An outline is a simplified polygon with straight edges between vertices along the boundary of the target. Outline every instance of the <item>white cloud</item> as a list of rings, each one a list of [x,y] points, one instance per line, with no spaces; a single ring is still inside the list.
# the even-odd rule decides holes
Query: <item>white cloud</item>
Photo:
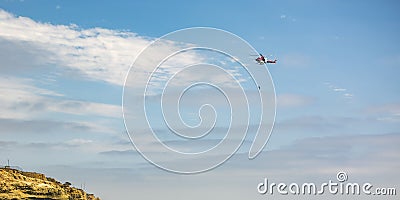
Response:
[[[319,135],[339,135],[348,134],[350,129],[359,131],[365,133],[369,133],[368,129],[364,129],[365,124],[370,124],[369,128],[372,129],[372,127],[379,127],[375,120],[368,118],[361,118],[332,116],[310,115],[309,116],[305,115],[305,116],[296,117],[279,121],[275,123],[275,131],[284,134],[284,133],[291,134],[296,134]]]
[[[291,16],[285,14],[281,14],[280,17],[281,20],[285,20],[293,22],[296,22],[297,20],[298,19],[294,18]]]
[[[66,131],[83,132],[93,131],[94,126],[87,123],[75,122],[64,122],[53,120],[28,120],[12,119],[8,119],[0,118],[0,130],[3,135],[7,135],[28,134],[26,135],[39,133],[43,135],[55,133],[62,131]]]
[[[151,39],[139,36],[131,32],[97,28],[83,29],[74,24],[68,25],[56,25],[38,22],[26,17],[15,16],[3,10],[0,10],[0,34],[0,40],[13,49],[13,59],[1,64],[0,68],[12,75],[25,72],[30,75],[44,66],[53,66],[61,71],[50,69],[56,74],[46,74],[50,80],[55,80],[61,76],[75,77],[98,81],[104,81],[111,84],[120,85],[124,84],[126,74],[135,57],[150,43]],[[176,54],[159,68],[157,72],[153,74],[152,84],[158,86],[186,66],[196,63],[202,63],[206,57],[210,61],[224,61],[217,57],[208,57],[209,51],[206,56],[196,51],[188,51],[181,54]],[[131,72],[135,77],[135,83],[128,86],[133,86],[137,83],[147,82],[146,76],[153,71],[154,66],[148,64],[153,62],[155,56],[165,58],[177,51],[191,46],[191,44],[184,44],[166,40],[161,40],[153,50],[142,58],[140,63],[136,63]],[[208,81],[222,84],[228,87],[234,86],[231,79],[215,75],[211,76],[205,72],[193,72],[179,77],[183,78],[173,83],[188,83],[194,75],[201,76]],[[240,82],[247,81],[240,71],[230,62],[226,62],[226,71],[234,76]],[[30,59],[23,59],[27,54]],[[9,57],[6,53],[3,57]]]
[[[50,111],[59,112],[77,115],[95,115],[105,117],[110,117],[119,118],[122,116],[121,112],[121,107],[117,105],[89,102],[69,100],[62,100],[60,101],[47,101],[49,108]]]
[[[47,23],[40,23],[26,17],[18,17],[0,9],[0,38],[5,40],[27,44],[34,46],[38,49],[44,50],[41,52],[37,52],[36,57],[38,57],[42,65],[49,64],[54,64],[76,70],[88,78],[96,80],[102,80],[112,84],[122,85],[124,80],[125,75],[135,55],[151,41],[147,38],[141,37],[133,33],[124,31],[111,30],[100,28],[82,29],[75,25],[54,25]]]
[[[378,115],[377,120],[381,121],[390,122],[399,122],[400,120],[400,103],[386,103],[388,104],[384,104],[372,106],[368,107],[365,111],[370,114],[374,114]]]
[[[7,77],[0,76],[0,85],[2,86],[0,89],[1,93],[0,94],[2,98],[2,99],[9,98],[14,98],[14,95],[18,95],[21,97],[29,96],[29,93],[40,95],[59,96],[63,96],[62,94],[49,90],[41,88],[35,87],[34,84],[35,81],[33,79],[25,78],[19,78],[7,76]]]
[[[344,98],[351,99],[354,97],[354,94],[349,92],[348,89],[341,87],[339,87],[335,85],[334,84],[329,82],[325,82],[324,84],[328,87],[328,89],[334,92],[340,93]]]
[[[342,88],[334,88],[333,91],[338,92],[343,92],[347,90],[348,89]]]
[[[48,65],[52,65],[74,71],[85,78],[100,81],[104,81],[111,84],[120,85],[124,84],[126,74],[134,59],[143,49],[149,45],[152,39],[140,36],[131,32],[97,28],[83,29],[74,24],[68,25],[56,25],[38,22],[26,17],[15,16],[3,10],[0,10],[0,39],[7,42],[14,46],[23,46],[19,51],[28,52],[29,56],[34,57],[28,60],[25,69],[32,71],[38,66]],[[164,40],[160,40],[150,54],[146,54],[146,58],[142,59],[142,63],[135,63],[135,73],[148,72],[154,56],[164,58],[183,48],[190,47],[190,44],[185,44]],[[184,66],[195,63],[200,63],[205,58],[194,52],[185,52],[187,53],[174,55],[170,62],[166,63],[161,74],[155,74],[156,78],[163,80],[170,75],[174,74]],[[20,66],[3,66],[9,68],[13,68],[14,72]],[[13,55],[15,59],[25,61],[17,55]],[[12,65],[13,62],[1,65]],[[33,65],[32,60],[35,61]]]
[[[367,107],[367,112],[372,113],[386,113],[395,114],[399,115],[400,113],[400,103],[387,103],[389,104],[384,104],[380,105],[372,106],[368,108]]]
[[[344,96],[346,98],[352,98],[355,96],[353,94],[349,93],[345,93]]]
[[[43,105],[43,95],[47,95],[60,96],[60,94],[55,93],[51,91],[39,88],[32,86],[33,80],[27,79],[22,79],[7,77],[8,78],[0,77],[0,111],[1,109],[0,116],[2,118],[28,118],[35,110],[40,109]]]
[[[87,145],[93,143],[93,140],[84,139],[80,138],[75,138],[77,139],[73,139],[65,142],[65,144],[75,146]]]
[[[305,183],[312,182],[318,185],[329,180],[336,182],[336,174],[340,171],[345,171],[349,177],[348,183],[371,183],[376,187],[393,187],[397,185],[399,174],[398,167],[399,163],[398,144],[400,134],[378,134],[374,135],[354,135],[334,137],[315,137],[302,139],[276,150],[263,152],[259,157],[253,160],[248,160],[245,153],[235,155],[220,167],[205,173],[191,176],[179,176],[179,182],[176,174],[167,173],[148,163],[141,164],[139,168],[126,164],[112,170],[112,172],[104,173],[104,166],[91,168],[91,170],[83,169],[76,170],[75,174],[81,173],[89,175],[88,180],[98,180],[91,184],[95,191],[107,191],[102,188],[108,188],[111,180],[118,186],[104,194],[112,198],[116,195],[121,199],[129,198],[131,194],[123,192],[135,186],[135,195],[139,197],[150,197],[154,198],[173,199],[177,197],[174,189],[179,188],[185,192],[179,193],[180,197],[194,199],[211,199],[216,196],[226,199],[264,199],[268,196],[259,195],[256,191],[257,184],[261,182],[264,178],[268,178],[270,182],[281,183]],[[299,195],[295,199],[353,199],[355,197],[326,194],[321,196]],[[110,155],[110,159],[119,155],[125,155],[129,158],[136,153],[132,151],[115,151],[103,152],[104,155]],[[155,193],[150,191],[151,186],[161,181],[170,183],[159,188],[159,192]],[[288,196],[274,193],[274,199],[288,199]],[[395,199],[395,196],[387,197],[381,199]],[[355,199],[368,199],[364,196],[360,196]],[[181,164],[190,165],[196,164],[187,162]],[[66,169],[56,169],[57,173]],[[193,197],[193,193],[198,194]]]
[[[99,28],[84,29],[74,25],[55,25],[47,23],[38,22],[26,17],[18,17],[0,9],[0,42],[7,45],[0,45],[0,59],[5,58],[6,62],[0,63],[0,73],[4,72],[0,77],[0,118],[5,126],[12,124],[16,127],[21,127],[20,132],[27,135],[32,133],[36,134],[37,130],[46,129],[56,132],[71,132],[71,134],[84,131],[94,132],[103,134],[107,132],[115,133],[114,127],[110,128],[109,125],[114,123],[115,119],[110,122],[109,118],[122,118],[121,109],[119,105],[77,100],[65,95],[62,89],[54,90],[54,82],[61,83],[65,78],[69,81],[74,81],[82,79],[86,81],[91,80],[105,82],[113,85],[122,86],[127,72],[135,57],[150,43],[151,39],[138,36],[134,33],[123,31],[111,30]],[[183,55],[173,57],[160,72],[155,74],[156,81],[165,81],[167,77],[174,74],[184,66],[203,61],[204,56],[194,52],[187,52]],[[164,41],[154,50],[157,55],[170,55],[182,47],[171,41]],[[133,69],[138,79],[145,78],[140,73],[149,71],[146,65],[152,60],[154,54],[150,54],[138,68]],[[106,151],[114,148],[116,146],[106,142],[99,146],[94,143],[86,143],[87,148]],[[211,78],[206,72],[193,72],[183,76],[182,84],[193,75],[200,76],[206,80]],[[239,71],[240,67],[235,66],[226,70],[241,81],[244,81]],[[229,86],[229,81],[226,77],[214,76],[213,81]],[[234,61],[230,59],[226,60],[216,59],[215,61],[224,61],[223,66],[231,66]],[[79,139],[67,142],[71,145],[84,142]],[[32,130],[27,127],[34,127],[36,131]],[[74,87],[67,84],[66,87]]]
[[[120,106],[108,104],[71,100],[67,100],[63,95],[53,91],[34,86],[34,80],[26,78],[4,77],[0,77],[0,118],[17,119],[35,119],[42,116],[43,117],[52,112],[79,115],[89,115],[104,117],[109,117],[118,118],[122,116]],[[61,99],[56,97],[63,97]]]

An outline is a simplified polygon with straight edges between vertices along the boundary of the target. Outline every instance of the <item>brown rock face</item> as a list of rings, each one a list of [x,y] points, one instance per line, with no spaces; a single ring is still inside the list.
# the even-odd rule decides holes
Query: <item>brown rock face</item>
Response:
[[[47,177],[43,174],[32,172],[24,172],[19,170],[7,168],[0,168],[0,200],[26,200],[30,199],[55,200],[101,200],[92,194],[88,194],[83,190],[72,187],[70,183],[67,182],[63,184],[59,182],[52,178]]]

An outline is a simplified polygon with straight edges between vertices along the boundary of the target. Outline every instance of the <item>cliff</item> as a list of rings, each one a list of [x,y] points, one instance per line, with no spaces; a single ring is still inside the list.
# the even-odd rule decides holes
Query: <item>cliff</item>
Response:
[[[43,174],[32,172],[24,172],[16,169],[6,168],[0,168],[0,200],[26,200],[31,199],[54,200],[101,200],[92,194],[88,194],[83,190],[72,187],[70,183],[67,182],[63,184],[59,182],[52,178],[47,177]]]

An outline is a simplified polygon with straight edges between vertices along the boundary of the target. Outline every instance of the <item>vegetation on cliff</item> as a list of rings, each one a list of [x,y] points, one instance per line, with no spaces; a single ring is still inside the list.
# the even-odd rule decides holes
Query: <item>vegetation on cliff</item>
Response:
[[[0,168],[0,200],[26,200],[30,199],[63,200],[101,200],[92,194],[88,194],[81,189],[71,187],[71,183],[67,182],[63,184],[52,178],[47,177],[43,174],[32,172],[25,172],[20,170],[9,168]]]

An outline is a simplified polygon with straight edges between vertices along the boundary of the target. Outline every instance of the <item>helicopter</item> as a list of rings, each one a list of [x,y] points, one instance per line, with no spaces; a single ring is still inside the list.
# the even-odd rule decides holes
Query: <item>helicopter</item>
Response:
[[[258,56],[255,60],[258,64],[262,65],[269,64],[275,64],[277,63],[277,59],[271,60],[265,59],[265,58],[260,52],[259,55],[252,55],[254,56]],[[256,86],[258,87],[258,90],[262,89],[261,88],[260,86]]]
[[[255,60],[258,64],[262,65],[267,64],[274,64],[278,61],[276,59],[272,60],[268,60],[268,59],[266,60],[264,56],[260,53],[259,54],[259,58],[258,56]]]

